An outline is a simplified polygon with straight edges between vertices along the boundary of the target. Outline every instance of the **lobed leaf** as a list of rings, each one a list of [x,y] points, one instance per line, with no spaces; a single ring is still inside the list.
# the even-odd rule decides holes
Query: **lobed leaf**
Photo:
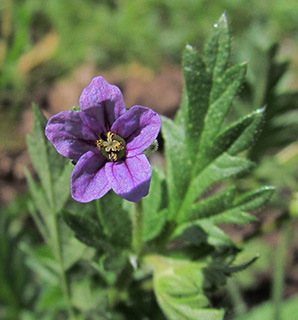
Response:
[[[266,204],[270,199],[275,191],[275,187],[263,187],[253,191],[245,193],[235,201],[235,205],[243,210],[245,210],[249,211],[254,210]]]
[[[194,48],[189,45],[187,45],[184,51],[183,58],[183,65],[187,95],[188,100],[184,105],[184,109],[182,109],[185,121],[184,121],[187,145],[189,148],[188,152],[194,156],[196,153],[199,146],[198,142],[204,125],[204,119],[208,109],[209,103],[209,97],[211,86],[210,77],[206,71],[206,67],[202,59]]]
[[[193,204],[188,212],[184,216],[182,222],[190,221],[191,220],[202,219],[210,217],[219,213],[229,208],[234,199],[236,191],[235,187],[231,187],[222,192],[213,196],[208,197]]]
[[[206,155],[212,147],[228,111],[231,106],[234,99],[236,95],[241,87],[243,83],[246,71],[246,64],[240,64],[230,68],[226,73],[223,79],[220,80],[220,85],[217,86],[221,88],[216,91],[220,91],[211,102],[205,119],[205,123],[200,142],[200,146],[199,151],[200,155],[199,159],[202,163],[203,159],[202,156]],[[200,169],[204,163],[199,165]]]
[[[224,153],[208,166],[192,180],[186,194],[178,216],[176,220],[179,222],[184,220],[184,216],[187,215],[193,203],[209,189],[213,185],[218,182],[237,175],[241,173],[242,174],[246,172],[251,169],[255,165],[250,161],[241,157],[234,157],[226,153]]]
[[[207,67],[208,73],[212,74],[214,79],[221,77],[228,64],[230,53],[230,37],[227,18],[224,13],[219,20],[217,24],[214,25],[213,31],[206,44],[204,50],[204,59],[206,63]]]
[[[213,149],[211,151],[213,157],[217,156],[224,152],[227,152],[231,155],[235,155],[251,147],[259,132],[259,129],[262,123],[264,111],[264,109],[260,109],[242,118],[238,121],[232,124],[226,129],[218,135],[214,143]]]
[[[233,242],[227,234],[222,230],[218,227],[214,225],[214,222],[206,219],[204,220],[197,220],[179,225],[175,230],[172,235],[172,240],[178,238],[196,245],[199,245],[203,243],[207,243],[213,246],[218,247],[222,246],[223,247],[231,247],[235,246]]]

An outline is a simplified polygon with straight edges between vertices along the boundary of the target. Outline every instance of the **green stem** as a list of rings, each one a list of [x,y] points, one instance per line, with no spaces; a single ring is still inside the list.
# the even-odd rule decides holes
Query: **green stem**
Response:
[[[236,316],[239,316],[246,313],[247,312],[247,308],[245,303],[242,297],[241,291],[239,287],[239,285],[236,279],[230,279],[227,284],[227,288],[230,296],[232,300],[234,307],[234,309]]]
[[[96,199],[98,200],[95,200],[97,215],[99,222],[99,223],[103,229],[103,231],[105,235],[109,235],[109,233],[107,229],[105,221],[101,207],[100,199]]]
[[[62,252],[62,248],[61,239],[58,227],[58,215],[53,215],[53,220],[54,218],[52,232],[53,240],[53,246],[56,258],[59,264],[60,268],[61,285],[66,302],[70,320],[76,320],[76,316],[72,305],[71,300],[70,288],[65,269]]]
[[[292,223],[290,220],[288,224],[284,229],[276,251],[274,268],[273,285],[273,289],[272,294],[274,309],[274,320],[281,320],[281,311],[283,295],[284,287],[284,283],[286,270],[286,266],[287,250],[290,244],[293,228]]]
[[[143,244],[143,208],[141,200],[140,202],[135,203],[133,215],[133,247],[135,252],[137,256],[139,256],[142,250]]]

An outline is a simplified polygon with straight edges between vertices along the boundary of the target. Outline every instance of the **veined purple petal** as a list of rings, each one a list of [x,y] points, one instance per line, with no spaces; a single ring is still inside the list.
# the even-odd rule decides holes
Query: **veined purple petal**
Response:
[[[76,200],[80,202],[89,202],[95,199],[103,197],[111,188],[105,172],[105,166],[106,160],[102,154],[96,154],[91,151],[89,151],[80,158],[74,169],[72,176],[71,183],[71,187],[72,197]]]
[[[98,76],[94,78],[89,86],[84,89],[80,98],[80,104],[82,111],[83,111],[89,114],[99,122],[101,126],[105,126],[106,132],[109,131],[114,121],[127,111],[124,102],[123,96],[120,90],[117,86],[109,84],[103,77]]]
[[[97,130],[101,130],[99,126],[96,124],[94,119],[82,112],[69,111],[65,111],[57,114],[50,118],[45,129],[45,134],[55,147],[59,153],[66,157],[77,161],[83,154],[90,150],[98,152],[95,142],[102,131],[97,135],[93,129]]]
[[[117,194],[121,197],[127,200],[134,202],[140,201],[140,199],[148,194],[152,172],[150,164],[146,156],[143,154],[131,158],[127,158],[124,162],[107,162],[105,168],[106,174],[109,180],[110,185]]]
[[[145,107],[139,106],[134,106],[127,112],[119,118],[116,121],[112,126],[111,131],[117,134],[126,140],[127,146],[127,157],[131,157],[140,154],[152,144],[156,138],[160,130],[161,125],[161,121],[160,117],[157,113],[150,109]]]

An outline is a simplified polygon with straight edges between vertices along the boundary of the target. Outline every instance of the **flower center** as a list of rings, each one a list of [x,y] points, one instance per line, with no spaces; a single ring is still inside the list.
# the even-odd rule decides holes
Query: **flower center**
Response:
[[[117,161],[123,158],[125,154],[126,150],[126,144],[123,138],[111,132],[108,132],[105,136],[105,134],[100,135],[102,139],[97,140],[96,143],[97,146],[105,157],[111,161]]]

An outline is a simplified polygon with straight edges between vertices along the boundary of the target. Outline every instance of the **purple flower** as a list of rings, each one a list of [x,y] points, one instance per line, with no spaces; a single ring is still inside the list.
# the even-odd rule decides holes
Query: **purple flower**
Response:
[[[45,131],[47,137],[53,144],[60,154],[77,162],[72,175],[71,184],[72,197],[79,202],[88,202],[103,197],[111,188],[121,197],[130,201],[136,202],[148,194],[152,172],[150,164],[144,152],[155,140],[160,130],[161,122],[159,115],[150,109],[140,106],[135,106],[127,111],[122,94],[119,88],[109,84],[103,77],[95,77],[88,87],[84,89],[80,98],[81,111],[63,111],[50,118]]]

